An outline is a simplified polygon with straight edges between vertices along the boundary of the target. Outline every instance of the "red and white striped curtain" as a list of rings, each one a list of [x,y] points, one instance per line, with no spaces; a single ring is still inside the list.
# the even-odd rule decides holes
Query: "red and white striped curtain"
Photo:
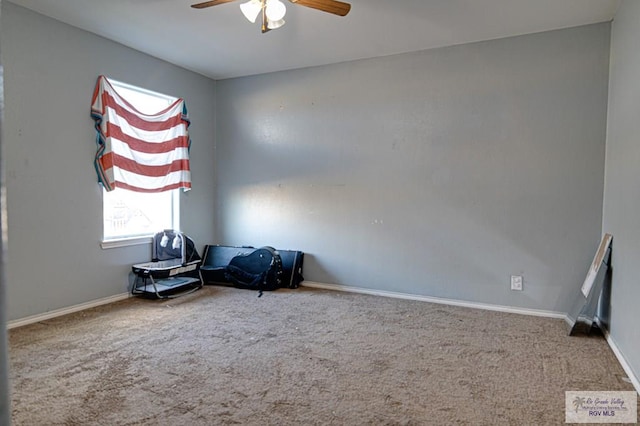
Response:
[[[92,100],[92,116],[95,121],[98,148],[95,159],[95,165],[99,180],[109,192],[117,187],[138,192],[159,192],[182,188],[186,191],[191,188],[189,157],[190,139],[188,133],[189,121],[185,104],[183,99],[179,99],[164,110],[150,115],[139,112],[116,92],[105,76],[99,76]]]

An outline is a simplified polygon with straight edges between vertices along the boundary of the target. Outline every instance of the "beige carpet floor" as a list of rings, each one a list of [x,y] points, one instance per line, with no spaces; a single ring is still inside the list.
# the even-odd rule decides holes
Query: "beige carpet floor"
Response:
[[[223,424],[284,425],[563,425],[566,390],[634,390],[603,337],[567,337],[564,321],[355,294],[305,288],[265,293],[260,299],[255,292],[222,287],[207,287],[191,295],[169,301],[155,301],[136,298],[11,330],[9,338],[12,391],[12,419],[14,425],[211,425]]]

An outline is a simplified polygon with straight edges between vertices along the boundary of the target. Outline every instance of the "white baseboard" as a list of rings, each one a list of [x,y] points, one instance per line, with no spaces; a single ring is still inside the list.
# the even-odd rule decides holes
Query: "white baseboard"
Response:
[[[640,394],[640,381],[629,364],[624,356],[618,347],[615,341],[611,336],[607,329],[601,328],[602,329],[607,342],[624,370],[635,389],[638,394]]]
[[[117,295],[111,296],[72,306],[34,315],[19,319],[10,321],[7,322],[7,329],[10,329],[35,323],[68,314],[107,304],[127,299],[132,295],[129,293],[123,293]]]
[[[563,319],[566,320],[567,314],[563,312],[541,310],[525,308],[519,308],[507,306],[465,301],[436,297],[403,293],[382,290],[378,290],[349,286],[322,283],[304,280],[301,284],[303,286],[316,288],[357,293],[387,297],[428,302],[433,303],[456,306],[503,312],[534,316]]]

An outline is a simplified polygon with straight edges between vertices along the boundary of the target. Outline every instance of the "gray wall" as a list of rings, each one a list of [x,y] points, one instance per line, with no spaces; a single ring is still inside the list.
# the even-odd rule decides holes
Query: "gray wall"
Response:
[[[214,148],[215,82],[170,64],[3,1],[1,34],[5,81],[6,110],[3,132],[6,160],[9,247],[7,275],[8,318],[15,319],[126,292],[131,263],[150,260],[150,245],[103,250],[99,246],[102,234],[102,196],[93,165],[95,150],[95,132],[90,115],[91,98],[98,75],[103,74],[115,79],[171,95],[185,98],[191,119],[193,191],[181,194],[182,227],[200,246],[215,238],[213,218],[215,176],[213,168]]]
[[[5,293],[6,279],[5,270],[6,242],[3,237],[0,246],[0,424],[10,425],[10,405],[8,377],[8,358],[6,328],[6,300]],[[0,187],[2,192],[5,192],[4,179],[4,172],[5,162],[3,145],[2,130],[4,94],[3,71],[1,57],[0,59]],[[0,194],[0,234],[4,235],[6,228],[4,219],[6,215],[6,210],[5,199]],[[0,0],[0,12],[2,2]],[[0,18],[0,28],[2,22]]]
[[[305,278],[315,281],[504,305],[566,312],[585,276],[601,235],[610,24],[597,25],[333,65],[217,82],[217,226],[220,243],[262,245],[306,251]],[[509,291],[510,274],[524,274],[524,293]]]
[[[611,337],[624,354],[636,377],[640,377],[640,311],[638,307],[640,300],[640,223],[640,121],[637,114],[640,109],[640,53],[637,46],[640,39],[640,2],[624,0],[617,11],[612,30],[609,105],[604,202],[603,231],[613,234],[612,265],[612,279],[610,309],[610,327]]]

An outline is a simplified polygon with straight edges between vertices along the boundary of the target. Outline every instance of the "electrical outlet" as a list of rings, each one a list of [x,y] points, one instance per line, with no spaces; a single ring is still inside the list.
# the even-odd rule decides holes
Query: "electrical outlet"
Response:
[[[520,291],[524,290],[523,289],[523,276],[513,275],[511,277],[511,290]]]

